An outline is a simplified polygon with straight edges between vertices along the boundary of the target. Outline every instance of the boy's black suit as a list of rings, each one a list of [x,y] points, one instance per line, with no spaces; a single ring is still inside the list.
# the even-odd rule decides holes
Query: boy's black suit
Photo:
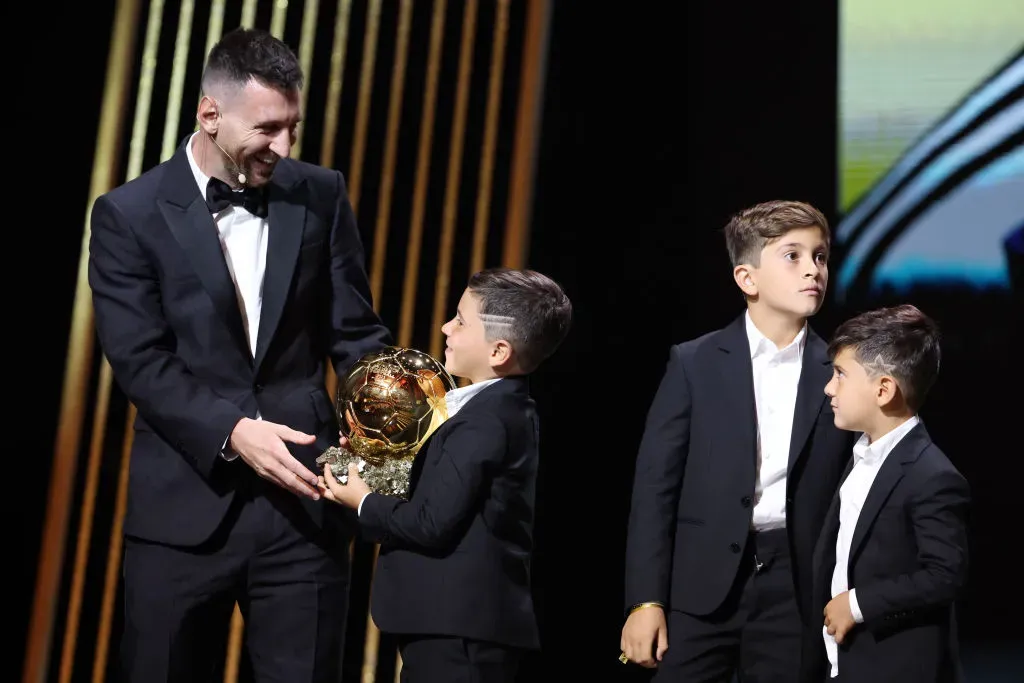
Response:
[[[962,680],[952,602],[965,581],[968,563],[966,521],[969,493],[966,481],[928,435],[923,424],[918,424],[894,447],[880,467],[861,509],[852,539],[848,569],[848,585],[853,588],[865,622],[853,628],[839,648],[839,675],[842,683],[951,683]],[[836,541],[839,529],[840,496],[837,490],[815,551],[814,595],[819,613],[831,598],[831,582],[836,560]],[[822,640],[820,659],[827,657]]]
[[[360,523],[365,533],[382,544],[372,590],[371,615],[382,632],[403,635],[456,637],[470,643],[480,641],[519,650],[540,647],[530,586],[530,562],[538,457],[538,421],[525,377],[507,377],[483,389],[433,433],[417,456],[411,473],[409,502],[370,493],[360,507]]]
[[[754,572],[754,552],[760,534],[750,533],[757,468],[757,421],[750,345],[743,314],[727,327],[673,347],[665,374],[651,406],[637,460],[632,497],[625,564],[625,607],[654,600],[667,606],[669,658],[680,656],[679,638],[688,636],[712,642],[702,623],[717,629],[731,619],[741,628],[749,579]],[[821,607],[812,598],[812,553],[831,499],[851,452],[852,436],[837,429],[824,389],[832,374],[826,343],[808,327],[795,406],[786,481],[786,527],[780,543],[788,545],[788,577],[772,590],[791,590],[785,584],[791,582],[806,640],[821,632]],[[726,668],[739,657],[730,644],[708,649],[722,653],[705,669],[686,668],[686,674],[698,678]],[[778,673],[785,680],[797,680],[791,670]],[[763,639],[771,651],[775,633]]]

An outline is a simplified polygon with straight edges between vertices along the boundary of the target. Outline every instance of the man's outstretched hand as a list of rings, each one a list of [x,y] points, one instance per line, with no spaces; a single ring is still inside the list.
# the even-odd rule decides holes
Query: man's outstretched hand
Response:
[[[236,425],[230,436],[229,445],[259,476],[301,496],[316,500],[320,498],[317,476],[290,454],[285,442],[303,445],[309,445],[315,442],[315,436],[294,430],[284,425],[261,420],[243,418]]]

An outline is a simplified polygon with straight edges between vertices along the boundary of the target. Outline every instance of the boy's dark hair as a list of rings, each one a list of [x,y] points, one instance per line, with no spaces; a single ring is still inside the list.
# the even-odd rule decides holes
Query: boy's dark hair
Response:
[[[913,305],[905,305],[868,311],[846,321],[837,329],[828,347],[829,356],[833,359],[845,348],[853,349],[857,360],[865,369],[870,377],[877,377],[884,374],[893,377],[897,382],[909,407],[916,411],[921,407],[938,374],[941,359],[939,331],[935,322]]]
[[[806,203],[795,201],[774,200],[761,203],[745,209],[734,215],[724,229],[727,247],[730,259],[734,267],[743,264],[758,266],[762,249],[769,243],[781,237],[792,229],[815,227],[820,228],[826,243],[830,243],[831,237],[830,230],[827,220],[820,210]]]
[[[252,79],[264,85],[286,93],[302,87],[303,81],[302,69],[294,52],[282,41],[265,31],[257,29],[237,28],[226,34],[214,46],[209,53],[202,77],[202,88],[205,93],[216,83],[228,84],[242,88]]]
[[[503,338],[510,343],[517,356],[520,367],[526,373],[532,372],[559,347],[566,336],[571,322],[572,306],[568,297],[557,283],[543,274],[527,269],[492,268],[480,271],[470,277],[467,287],[479,301],[480,315],[488,342]]]

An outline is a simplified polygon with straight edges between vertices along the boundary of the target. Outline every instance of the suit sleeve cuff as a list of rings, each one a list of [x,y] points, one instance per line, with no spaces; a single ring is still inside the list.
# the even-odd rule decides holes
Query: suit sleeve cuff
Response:
[[[864,618],[859,606],[856,596],[856,589],[851,589],[849,592],[849,604],[850,610],[855,622],[859,624],[864,622]]]

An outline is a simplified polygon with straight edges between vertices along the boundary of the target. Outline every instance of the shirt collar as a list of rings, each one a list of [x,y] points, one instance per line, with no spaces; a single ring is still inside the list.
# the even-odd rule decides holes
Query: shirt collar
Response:
[[[192,145],[195,138],[198,133],[198,131],[191,135],[185,145],[187,159],[194,178],[198,186],[201,195],[205,200],[207,187],[211,178],[201,171],[195,159],[193,152]]]
[[[908,433],[920,422],[919,417],[915,415],[900,425],[869,444],[867,434],[862,434],[852,449],[855,463],[862,461],[867,464],[881,463],[902,439]]]
[[[447,392],[444,397],[449,418],[459,411],[467,402],[487,387],[502,379],[500,378],[495,378],[472,384],[463,387],[458,387]]]
[[[773,355],[780,355],[801,357],[805,342],[807,326],[806,322],[791,343],[779,350],[774,343],[761,333],[752,320],[748,310],[745,314],[745,327],[752,359],[763,353],[769,353]]]

